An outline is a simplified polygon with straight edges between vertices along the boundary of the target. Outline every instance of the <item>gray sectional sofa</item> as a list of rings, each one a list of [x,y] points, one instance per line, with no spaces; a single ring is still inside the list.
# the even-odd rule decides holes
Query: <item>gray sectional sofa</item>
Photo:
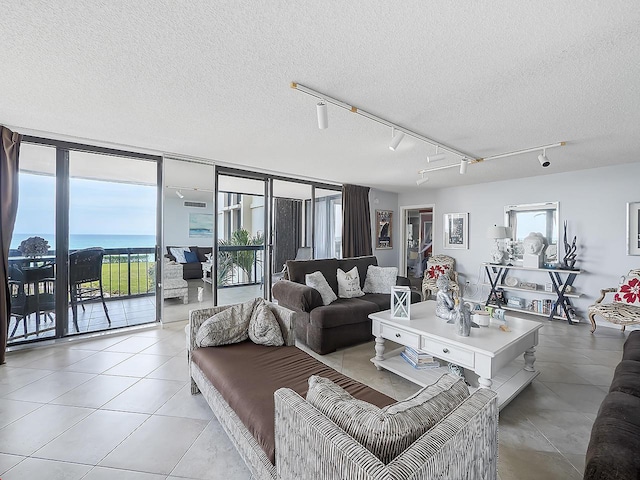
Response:
[[[326,354],[338,349],[373,340],[370,314],[390,308],[391,294],[369,293],[357,298],[339,298],[330,304],[325,306],[318,291],[305,285],[305,274],[321,271],[334,293],[339,294],[336,273],[338,267],[346,272],[357,266],[360,279],[360,287],[364,288],[368,265],[378,265],[375,255],[342,259],[325,259],[287,262],[287,278],[276,282],[272,287],[272,296],[281,305],[298,313],[295,325],[296,338],[317,353]],[[409,280],[405,277],[398,276],[396,285],[410,286]],[[412,303],[420,302],[420,294],[412,291],[411,298]]]

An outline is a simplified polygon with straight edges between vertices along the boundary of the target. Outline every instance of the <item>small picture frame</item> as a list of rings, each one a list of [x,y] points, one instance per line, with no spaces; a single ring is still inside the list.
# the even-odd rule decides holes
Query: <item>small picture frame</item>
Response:
[[[640,255],[640,202],[629,202],[627,205],[627,255]]]
[[[411,291],[410,288],[406,286],[393,286],[391,294],[391,319],[410,320]]]
[[[393,247],[392,241],[393,225],[393,211],[389,210],[376,210],[376,237],[375,249],[392,249]]]
[[[443,241],[443,249],[468,249],[468,213],[449,213],[443,215],[443,230],[444,234]]]

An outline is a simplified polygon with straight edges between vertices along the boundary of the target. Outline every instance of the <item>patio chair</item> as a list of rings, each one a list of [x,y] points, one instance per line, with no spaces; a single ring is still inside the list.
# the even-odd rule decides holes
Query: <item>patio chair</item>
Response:
[[[55,289],[54,269],[53,265],[44,265],[37,267],[30,267],[24,270],[14,265],[9,265],[9,285],[11,304],[10,316],[16,320],[14,327],[9,337],[14,337],[21,321],[23,322],[24,338],[28,336],[27,321],[32,314],[36,314],[36,335],[40,334],[40,319],[41,313],[53,320],[52,314],[55,310]]]
[[[605,298],[607,293],[614,293],[618,292],[619,288],[608,288],[602,289],[600,298],[592,305],[588,307],[588,316],[592,325],[591,332],[592,334],[596,329],[595,315],[599,315],[609,322],[622,326],[623,333],[627,325],[640,324],[640,300],[636,300],[637,305],[620,301],[616,294],[612,303],[601,303]],[[640,269],[636,269],[630,271],[625,280],[626,281],[636,278],[640,279]],[[636,294],[636,299],[640,296]]]
[[[104,249],[100,247],[94,247],[73,252],[69,256],[69,269],[70,301],[72,309],[73,321],[76,332],[80,332],[77,319],[77,309],[78,305],[82,306],[83,311],[85,310],[84,303],[100,298],[109,326],[111,326],[111,321],[108,312],[104,297],[102,279],[102,264],[104,253]]]
[[[436,280],[441,273],[449,277],[449,287],[454,298],[458,298],[460,290],[458,283],[458,275],[455,269],[455,259],[449,256],[443,255],[433,255],[427,261],[427,266],[424,272],[424,276],[422,284],[422,290],[423,300],[427,300],[433,293],[437,291]]]

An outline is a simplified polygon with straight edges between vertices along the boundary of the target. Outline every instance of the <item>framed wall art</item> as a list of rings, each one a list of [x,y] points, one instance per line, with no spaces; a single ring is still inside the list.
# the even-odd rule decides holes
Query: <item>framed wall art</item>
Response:
[[[389,249],[393,248],[392,241],[393,215],[393,211],[387,210],[376,210],[376,236],[375,249]]]
[[[443,216],[443,229],[444,235],[443,248],[448,249],[468,249],[468,213],[450,213]]]
[[[640,255],[640,231],[639,227],[640,223],[640,202],[631,202],[627,204],[627,255]]]

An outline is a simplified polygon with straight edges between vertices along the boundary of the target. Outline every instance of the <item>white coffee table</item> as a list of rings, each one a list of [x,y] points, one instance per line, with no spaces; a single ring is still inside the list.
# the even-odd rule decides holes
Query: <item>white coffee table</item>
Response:
[[[207,283],[212,284],[212,270],[213,264],[209,262],[201,262],[202,268],[202,274],[203,274],[202,278],[203,282]]]
[[[535,347],[538,343],[538,330],[544,325],[539,322],[512,317],[507,317],[507,322],[510,332],[501,331],[498,325],[492,324],[488,327],[473,328],[469,337],[456,336],[453,324],[447,324],[445,320],[435,316],[435,301],[426,301],[410,305],[411,320],[402,320],[392,319],[390,310],[379,312],[369,315],[372,321],[373,334],[376,338],[375,355],[371,360],[379,370],[386,369],[422,386],[430,385],[449,369],[444,367],[427,370],[418,370],[406,363],[399,355],[404,347],[389,352],[385,351],[385,339],[426,352],[442,360],[445,367],[449,361],[477,374],[479,387],[490,388],[498,392],[498,401],[500,409],[510,401],[540,373],[534,369],[535,355]],[[519,355],[524,355],[524,367],[512,363]]]

